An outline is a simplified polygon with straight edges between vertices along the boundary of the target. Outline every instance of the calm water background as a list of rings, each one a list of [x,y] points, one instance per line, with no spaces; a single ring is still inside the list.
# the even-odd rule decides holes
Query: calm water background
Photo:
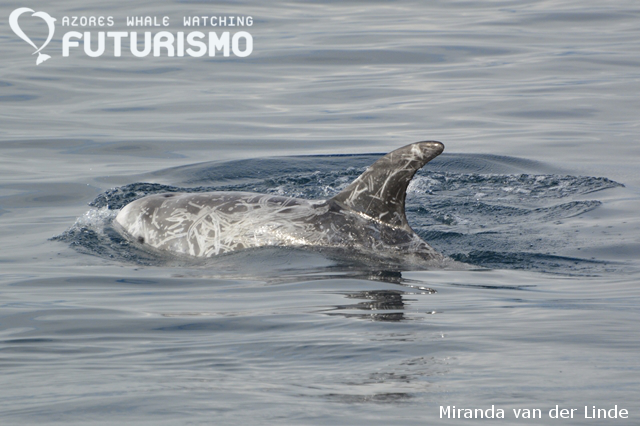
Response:
[[[629,409],[630,420],[597,420],[598,424],[637,424],[640,414],[639,175],[640,7],[631,0],[605,6],[597,1],[367,2],[141,1],[26,3],[7,1],[0,6],[0,420],[5,424],[439,424],[459,423],[439,417],[439,406],[507,409],[506,418],[494,424],[528,424],[534,421],[514,419],[512,408],[541,408],[545,416],[535,424],[595,424],[584,419],[583,406]],[[424,138],[444,141],[447,152],[420,175],[411,190],[410,223],[439,250],[490,270],[448,271],[392,271],[309,252],[275,249],[236,254],[202,266],[149,261],[103,235],[112,211],[86,205],[111,188],[141,182],[182,186],[244,186],[296,196],[327,196],[363,169],[375,156],[331,157],[273,160],[271,156],[381,153]],[[255,52],[248,58],[159,58],[60,56],[62,26],[45,52],[53,58],[36,68],[30,47],[11,32],[7,20],[11,10],[27,6],[56,16],[113,15],[120,30],[127,15],[169,16],[176,32],[184,15],[252,15]],[[546,412],[556,406],[579,409],[574,420],[550,420]],[[88,240],[68,230],[95,231]]]

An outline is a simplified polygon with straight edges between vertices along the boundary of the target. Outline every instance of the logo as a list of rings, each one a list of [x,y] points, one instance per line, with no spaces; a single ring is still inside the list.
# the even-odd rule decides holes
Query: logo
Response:
[[[253,52],[253,36],[244,29],[253,25],[253,17],[241,15],[214,15],[182,16],[182,25],[173,31],[169,28],[172,24],[170,16],[126,16],[126,19],[117,19],[112,16],[89,16],[63,16],[57,24],[63,28],[72,27],[61,38],[61,57],[67,59],[74,51],[73,56],[83,55],[90,58],[97,58],[103,56],[120,57],[124,54],[139,58],[152,57],[230,57],[245,58]],[[45,12],[23,7],[14,10],[9,17],[9,24],[15,34],[35,49],[32,55],[37,53],[36,66],[52,57],[41,52],[51,41],[54,35],[57,19]],[[21,16],[26,13],[44,21],[48,29],[46,40],[39,47],[22,29],[19,22]],[[30,28],[23,19],[26,30]],[[34,37],[38,42],[41,37]]]
[[[50,56],[42,53],[41,52],[48,44],[51,40],[55,31],[55,27],[54,23],[56,19],[50,16],[48,13],[40,11],[36,12],[34,10],[24,7],[26,8],[19,8],[15,10],[10,14],[9,21],[10,26],[16,35],[36,49],[32,54],[38,54],[36,61],[36,66],[51,58]],[[48,27],[49,33],[45,42],[38,48],[36,44],[24,33],[20,27],[18,20],[21,15],[27,12],[32,12],[31,16],[40,18],[44,20]]]

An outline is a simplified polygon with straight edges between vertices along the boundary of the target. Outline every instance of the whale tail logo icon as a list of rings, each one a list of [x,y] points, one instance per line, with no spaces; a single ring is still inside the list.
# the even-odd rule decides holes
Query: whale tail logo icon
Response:
[[[50,16],[48,13],[40,11],[36,12],[29,8],[23,7],[25,8],[18,8],[11,13],[9,17],[9,25],[16,35],[36,49],[33,54],[38,54],[36,61],[36,66],[51,58],[50,56],[42,53],[41,52],[48,44],[51,40],[55,31],[55,23],[56,19]],[[23,32],[19,25],[18,20],[21,15],[27,12],[32,12],[31,16],[38,17],[44,20],[48,27],[49,32],[46,41],[38,48],[36,44]]]

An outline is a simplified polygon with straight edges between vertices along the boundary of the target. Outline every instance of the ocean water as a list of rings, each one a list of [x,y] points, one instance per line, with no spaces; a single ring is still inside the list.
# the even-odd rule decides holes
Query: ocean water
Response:
[[[188,425],[233,424],[350,425],[369,424],[636,425],[640,418],[640,233],[639,114],[640,68],[640,7],[630,0],[606,5],[593,1],[305,2],[210,1],[62,2],[34,4],[9,1],[0,5],[0,252],[0,424],[71,424]],[[414,230],[440,252],[472,266],[466,270],[414,269],[331,252],[279,247],[239,252],[203,261],[177,259],[141,251],[113,231],[110,223],[120,207],[142,195],[170,191],[242,190],[314,199],[332,197],[384,153],[418,140],[441,140],[446,151],[418,173],[408,190],[407,217]],[[98,28],[61,27],[63,16],[112,16],[115,24],[104,31],[127,31],[127,16],[170,17],[170,27],[141,28],[137,31],[248,31],[254,39],[249,57],[135,57],[126,50],[117,58],[108,43],[104,55],[91,59],[78,48],[62,58],[62,35],[68,31],[102,31]],[[11,30],[7,17],[20,6],[45,11],[58,20],[54,37],[43,51],[52,57],[36,67],[33,49]],[[253,26],[185,28],[183,16],[252,16]],[[504,419],[453,419],[441,414],[441,407],[453,408],[504,411]],[[25,13],[18,22],[38,47],[47,40],[44,22]],[[618,418],[593,418],[593,408],[618,411]],[[555,408],[574,410],[573,418],[553,418]],[[528,410],[540,409],[539,419],[522,418]]]

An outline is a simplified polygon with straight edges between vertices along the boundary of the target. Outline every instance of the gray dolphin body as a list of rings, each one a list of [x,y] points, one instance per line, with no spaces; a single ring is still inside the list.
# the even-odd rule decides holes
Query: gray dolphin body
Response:
[[[424,141],[405,146],[382,157],[339,194],[328,200],[309,200],[242,192],[174,193],[152,195],[133,201],[121,210],[115,220],[123,234],[137,242],[164,251],[198,257],[209,257],[246,248],[270,246],[333,247],[403,256],[411,254],[425,260],[440,261],[445,259],[410,229],[405,214],[405,202],[407,186],[417,171],[444,150],[443,144],[435,141]]]

